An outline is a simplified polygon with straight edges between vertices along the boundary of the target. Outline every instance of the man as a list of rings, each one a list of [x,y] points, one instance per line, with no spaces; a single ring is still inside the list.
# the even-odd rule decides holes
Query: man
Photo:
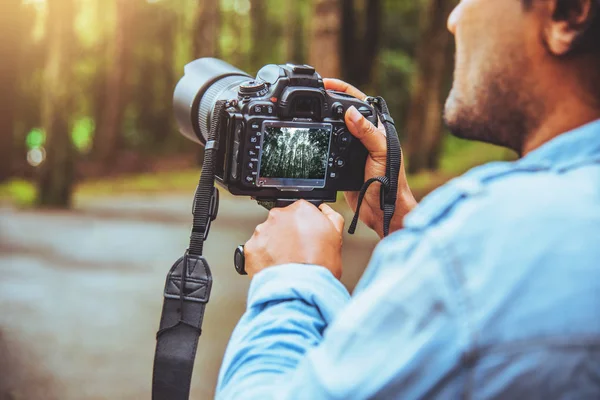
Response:
[[[456,136],[499,144],[516,150],[523,157],[515,162],[494,163],[475,169],[440,188],[416,206],[402,171],[392,235],[380,243],[352,298],[340,283],[343,218],[326,206],[317,208],[301,201],[285,209],[272,211],[246,245],[247,267],[253,279],[248,298],[248,309],[232,335],[216,389],[218,398],[253,399],[478,398],[537,399],[557,398],[600,399],[600,0],[462,0],[449,18],[448,27],[457,39],[455,82],[446,105],[445,121]],[[386,152],[384,134],[351,109],[346,114],[347,127],[370,150],[366,177],[382,175]],[[372,188],[361,210],[363,221],[381,235],[382,220],[377,188]],[[338,80],[328,80],[325,86],[363,98],[358,90]],[[356,206],[355,194],[347,194],[348,204]]]

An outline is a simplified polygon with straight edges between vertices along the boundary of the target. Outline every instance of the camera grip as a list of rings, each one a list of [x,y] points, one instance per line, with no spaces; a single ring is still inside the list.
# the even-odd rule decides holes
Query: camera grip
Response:
[[[277,199],[275,200],[257,200],[258,204],[268,210],[275,208],[284,208],[294,203],[300,199]],[[322,204],[326,201],[324,200],[320,200],[304,199],[318,208]],[[336,200],[334,198],[333,202]]]
[[[247,275],[245,268],[245,260],[244,245],[239,245],[234,252],[234,267],[236,271],[240,275]],[[292,204],[298,200],[292,199],[278,199],[273,201],[259,201],[259,204],[269,210],[273,208],[281,208],[286,207]],[[320,200],[306,200],[317,207],[324,203],[324,201]]]

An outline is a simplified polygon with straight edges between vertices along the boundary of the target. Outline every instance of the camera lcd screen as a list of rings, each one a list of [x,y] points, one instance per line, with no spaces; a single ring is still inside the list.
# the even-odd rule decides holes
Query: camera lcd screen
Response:
[[[262,149],[259,171],[258,185],[274,187],[304,187],[321,188],[325,186],[325,180],[327,169],[332,129],[331,124],[312,124],[271,122],[266,124],[263,130]]]

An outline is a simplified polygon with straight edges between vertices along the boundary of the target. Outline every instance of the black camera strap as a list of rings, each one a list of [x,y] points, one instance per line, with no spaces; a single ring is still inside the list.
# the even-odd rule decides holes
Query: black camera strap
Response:
[[[388,235],[392,218],[395,212],[395,205],[397,198],[398,181],[402,159],[402,152],[394,121],[390,115],[389,110],[385,101],[382,97],[369,97],[365,100],[374,107],[380,120],[383,124],[386,132],[387,153],[386,160],[386,171],[385,176],[375,177],[368,180],[364,183],[359,193],[356,211],[353,219],[348,230],[351,235],[355,232],[359,218],[360,208],[364,199],[365,194],[372,183],[377,182],[381,183],[380,196],[380,207],[384,214],[383,227],[384,236]]]
[[[215,153],[218,148],[218,134],[227,106],[227,101],[217,101],[213,119],[205,148],[205,155],[200,179],[195,195],[193,207],[193,226],[188,250],[171,268],[166,279],[163,307],[157,339],[153,371],[152,400],[187,400],[189,397],[193,367],[206,305],[209,300],[212,283],[212,276],[208,262],[202,255],[204,242],[207,238],[212,221],[217,217],[219,196],[218,191],[214,186]]]
[[[216,218],[218,210],[219,192],[214,186],[215,152],[218,148],[218,133],[223,122],[228,103],[224,101],[217,101],[205,149],[205,155],[201,176],[195,195],[193,207],[193,226],[188,250],[171,268],[167,275],[164,293],[164,299],[155,353],[152,388],[152,400],[188,400],[190,391],[193,367],[206,306],[209,300],[212,283],[212,277],[209,265],[202,254],[204,242],[207,238],[211,224]],[[385,126],[387,146],[386,175],[367,180],[361,189],[358,200],[357,209],[349,229],[349,233],[354,233],[359,217],[359,211],[366,192],[373,182],[381,182],[381,208],[384,213],[384,235],[388,236],[391,220],[394,214],[401,159],[401,150],[393,119],[389,116],[389,111],[385,102],[381,97],[366,99],[376,110],[379,118]]]

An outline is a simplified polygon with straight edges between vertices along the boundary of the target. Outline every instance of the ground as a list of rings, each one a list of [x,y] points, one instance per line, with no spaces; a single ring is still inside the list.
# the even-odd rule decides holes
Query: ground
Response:
[[[151,194],[114,197],[88,198],[77,203],[75,211],[61,212],[18,210],[8,205],[0,209],[0,358],[0,399],[84,400],[89,399],[149,399],[155,338],[160,314],[165,275],[172,264],[187,247],[191,214],[191,193],[172,196]],[[205,254],[212,267],[215,281],[205,320],[194,371],[192,399],[212,398],[222,356],[232,329],[244,310],[248,279],[237,275],[232,266],[233,249],[248,239],[256,225],[265,219],[266,212],[250,200],[224,196],[218,218],[212,229]],[[351,288],[363,271],[378,239],[361,225],[356,235],[344,237],[344,282]]]

